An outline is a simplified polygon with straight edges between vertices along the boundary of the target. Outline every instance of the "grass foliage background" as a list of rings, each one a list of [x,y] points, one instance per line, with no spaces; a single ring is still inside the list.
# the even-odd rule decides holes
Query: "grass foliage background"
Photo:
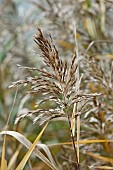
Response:
[[[73,104],[79,101],[78,112],[80,115],[81,124],[80,135],[80,169],[113,169],[113,97],[113,11],[113,4],[112,0],[82,0],[75,1],[71,0],[47,0],[37,1],[33,0],[29,1],[11,0],[0,1],[0,40],[0,131],[5,130],[9,114],[11,113],[10,119],[8,125],[8,130],[18,132],[21,134],[33,143],[43,127],[39,125],[48,120],[51,120],[40,140],[40,144],[46,144],[51,152],[54,160],[51,164],[61,170],[74,169],[76,164],[75,161],[75,156],[72,145],[65,142],[72,142],[72,138],[70,136],[70,131],[66,116],[63,110],[66,104],[70,104],[68,110],[70,117],[73,111]],[[7,135],[6,142],[6,158],[10,169],[15,169],[26,153],[27,149],[13,138]],[[75,83],[76,86],[76,76],[77,62],[72,58],[77,48],[79,53],[79,71],[81,83],[79,89],[79,95],[73,94],[74,88],[69,87],[68,91],[65,87],[64,84],[66,77],[69,68],[70,68],[71,86]],[[24,169],[37,169],[41,170],[50,169],[44,162],[37,158],[35,154],[32,154]],[[42,51],[43,59],[50,68],[51,75],[56,71],[57,81],[55,85],[53,81],[48,81],[44,79],[36,79],[40,74],[41,69],[43,76],[48,69],[42,60],[41,53]],[[37,27],[41,28],[42,33],[44,37],[49,40],[49,43],[39,37],[35,37],[35,40],[39,48],[37,46],[33,40],[35,35],[37,31]],[[40,103],[45,98],[40,94],[49,91],[49,89],[52,94],[50,101],[46,100],[46,102]],[[67,98],[64,103],[60,103],[64,100],[64,96],[62,96],[62,89],[58,83],[60,80],[66,91],[65,95]],[[15,125],[15,119],[22,115],[26,116],[27,113],[31,114]],[[42,117],[35,117],[37,103],[40,104],[39,111],[42,112]],[[88,94],[102,94],[96,97],[94,95],[82,109],[83,102],[89,100]],[[26,86],[27,82],[22,82],[19,80],[31,81],[31,78],[35,78],[31,89],[30,85]],[[17,82],[14,86],[20,83],[25,85],[10,89],[8,88],[13,82]],[[0,155],[2,155],[3,140],[3,136],[0,136]],[[51,56],[49,62],[46,57],[49,50]],[[68,92],[72,92],[73,96],[69,101]],[[41,148],[41,152],[46,158],[49,153],[45,153]],[[31,90],[35,94],[33,95],[25,93]],[[58,105],[60,104],[60,111],[57,109],[56,100]],[[40,88],[36,93],[37,83]],[[43,44],[44,45],[49,48],[42,49]],[[46,77],[52,78],[46,72]],[[16,91],[17,92],[16,99],[14,99]],[[51,57],[55,54],[56,59]],[[76,45],[76,39],[78,43],[78,48]],[[52,48],[48,45],[52,43]],[[73,72],[75,75],[75,80],[73,77]],[[51,108],[51,112],[46,112]],[[33,119],[37,123],[33,124]],[[78,131],[75,128],[75,134]],[[39,71],[38,73],[35,68],[37,68]],[[41,118],[41,122],[37,120]],[[75,141],[77,140],[76,135],[75,136]],[[59,68],[56,67],[59,63]],[[46,87],[42,84],[45,83]],[[49,63],[51,59],[51,64]]]

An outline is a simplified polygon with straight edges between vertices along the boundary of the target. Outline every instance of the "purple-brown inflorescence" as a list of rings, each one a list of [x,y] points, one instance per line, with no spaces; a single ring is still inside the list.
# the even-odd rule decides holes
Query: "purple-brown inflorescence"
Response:
[[[56,103],[56,108],[52,109],[38,109],[32,111],[32,110],[27,113],[24,114],[26,115],[22,115],[16,119],[16,123],[21,119],[26,116],[31,116],[35,114],[37,115],[34,119],[34,123],[38,120],[40,119],[40,123],[43,124],[43,123],[52,119],[64,116],[67,117],[66,112],[70,107],[74,105],[74,103],[83,102],[81,103],[91,100],[97,96],[99,94],[80,94],[76,93],[76,84],[77,78],[76,73],[78,65],[76,61],[76,53],[75,53],[69,66],[67,61],[63,62],[61,58],[60,58],[57,50],[54,44],[53,43],[51,36],[49,42],[44,36],[41,30],[38,27],[38,31],[34,38],[34,40],[36,43],[41,53],[41,56],[46,66],[45,69],[42,69],[18,66],[21,68],[24,68],[33,71],[37,71],[40,73],[39,76],[31,77],[27,77],[26,80],[20,80],[16,82],[13,83],[10,87],[21,85],[21,84],[26,85],[30,84],[31,86],[29,93],[32,95],[34,94],[36,95],[41,94],[43,98],[42,100],[38,102],[37,107],[38,108],[39,105],[48,101],[52,101]]]

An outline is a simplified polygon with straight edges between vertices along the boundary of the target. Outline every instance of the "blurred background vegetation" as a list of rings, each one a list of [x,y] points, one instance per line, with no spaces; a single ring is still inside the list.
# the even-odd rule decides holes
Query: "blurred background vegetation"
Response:
[[[71,61],[74,52],[75,46],[74,24],[76,23],[80,62],[80,72],[83,76],[81,88],[85,93],[89,93],[98,92],[102,94],[98,101],[93,102],[87,107],[91,109],[84,112],[81,117],[81,140],[86,139],[108,139],[113,140],[113,66],[112,62],[113,58],[113,0],[107,0],[42,0],[0,0],[0,131],[2,131],[5,127],[9,113],[11,109],[15,94],[16,89],[9,89],[8,86],[14,81],[16,81],[30,75],[35,75],[38,73],[18,69],[17,63],[23,66],[43,68],[44,64],[41,60],[39,52],[33,40],[34,35],[37,31],[37,27],[41,28],[46,36],[51,33],[51,35],[57,47],[61,57]],[[32,143],[42,128],[38,124],[32,124],[32,118],[30,117],[23,120],[16,125],[14,125],[15,118],[21,114],[35,108],[35,105],[38,99],[34,97],[30,97],[26,93],[26,87],[20,87],[18,91],[17,97],[10,120],[9,126],[8,130],[15,130],[23,134],[24,134]],[[80,148],[80,160],[82,169],[102,169],[103,166],[113,167],[113,163],[109,159],[109,158],[113,158],[113,143],[93,143],[86,145],[82,144]],[[67,121],[52,121],[49,125],[40,142],[47,144],[59,143],[69,141],[71,141],[69,129]],[[64,169],[74,169],[73,160],[73,155],[71,146],[62,146],[64,145],[50,148],[53,155],[57,163]],[[26,166],[26,169],[35,169],[42,170],[49,169],[45,164],[32,155],[29,162]],[[10,160],[15,151],[20,144],[14,139],[10,137],[7,137],[7,160]],[[23,147],[20,151],[18,158],[15,162],[14,168],[22,158],[26,151],[27,150]],[[0,138],[0,156],[1,154],[3,138]],[[103,157],[100,159],[98,155],[99,154]],[[108,158],[105,162],[104,157]],[[86,153],[90,150],[90,154]],[[52,106],[52,103],[47,104]]]

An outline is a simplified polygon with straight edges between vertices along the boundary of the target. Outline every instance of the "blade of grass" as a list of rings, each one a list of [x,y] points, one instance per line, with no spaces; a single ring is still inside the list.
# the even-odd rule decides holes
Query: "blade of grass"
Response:
[[[12,169],[12,168],[14,165],[16,161],[20,151],[20,149],[23,147],[20,145],[15,152],[11,158],[8,165],[8,170]]]
[[[7,131],[10,118],[13,110],[16,99],[18,91],[18,86],[15,93],[15,95],[12,106],[10,111],[6,125],[6,126],[5,130],[6,128],[4,137],[3,142],[2,155],[1,162],[1,170],[7,170],[7,161],[5,159],[5,154],[6,140],[6,135]]]
[[[49,149],[47,145],[43,144],[38,144],[37,146],[43,149],[51,162],[55,165],[56,165],[56,164],[53,158]]]
[[[17,170],[22,170],[26,164],[35,147],[37,143],[41,137],[46,128],[48,124],[49,123],[47,123],[39,134],[30,148],[20,163],[16,169]]]
[[[99,159],[105,162],[107,162],[113,164],[113,158],[106,157],[95,154],[91,152],[87,153],[86,154],[96,159]]]
[[[92,46],[96,43],[113,43],[113,41],[111,40],[94,40],[96,41],[92,41],[88,46],[84,53],[84,55],[85,57],[87,53]]]
[[[86,27],[87,31],[92,39],[96,39],[98,37],[96,27],[94,20],[91,19],[93,18],[88,17],[85,19],[85,23],[84,26]]]
[[[16,139],[23,145],[27,148],[29,149],[31,147],[32,143],[25,137],[21,134],[17,132],[13,131],[7,131],[7,136],[8,135],[12,136]],[[39,159],[40,159],[48,165],[51,169],[56,170],[58,169],[56,165],[55,165],[46,158],[40,151],[36,146],[33,151]],[[0,135],[4,135],[6,132],[4,131],[3,130],[0,134]]]
[[[6,136],[5,134],[3,144],[2,153],[1,166],[1,170],[7,170],[8,169],[7,166],[7,162],[5,158],[5,150],[6,140]]]
[[[94,168],[99,169],[101,169],[104,170],[102,169],[107,170],[113,170],[113,167],[105,166],[97,166]]]
[[[60,45],[61,46],[67,49],[75,50],[73,49],[75,48],[74,45],[69,42],[64,41],[62,40],[58,40],[58,42]]]
[[[79,144],[84,144],[97,143],[106,143],[110,142],[113,143],[113,140],[81,140],[80,139]],[[62,142],[64,143],[60,143],[52,144],[48,145],[49,147],[54,146],[69,145],[71,145],[73,143],[71,142]],[[75,144],[77,144],[77,141],[75,141]]]
[[[100,15],[101,19],[100,17],[100,24],[101,30],[104,34],[105,32],[105,18],[106,8],[104,0],[99,0],[100,5],[101,17]]]

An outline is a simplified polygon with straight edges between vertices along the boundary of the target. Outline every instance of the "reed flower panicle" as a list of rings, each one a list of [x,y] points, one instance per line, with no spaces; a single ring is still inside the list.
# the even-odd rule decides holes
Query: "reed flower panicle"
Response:
[[[44,97],[37,105],[37,109],[40,104],[44,103],[49,100],[53,101],[57,104],[57,108],[55,109],[47,109],[49,110],[44,109],[40,109],[32,110],[27,113],[24,114],[26,115],[22,115],[16,119],[16,123],[21,119],[26,116],[30,116],[35,114],[40,113],[34,120],[34,124],[39,118],[41,120],[41,124],[52,119],[57,118],[62,116],[66,116],[65,110],[66,110],[75,103],[82,102],[87,100],[91,100],[97,96],[98,95],[97,93],[93,94],[77,94],[75,88],[76,90],[76,83],[77,79],[76,72],[78,65],[78,63],[76,63],[76,51],[75,53],[69,66],[67,61],[65,59],[64,63],[62,60],[59,56],[59,54],[54,44],[53,43],[51,36],[50,37],[50,41],[44,37],[44,36],[42,32],[38,27],[38,31],[34,38],[35,43],[36,42],[37,46],[40,50],[41,54],[41,56],[45,64],[45,69],[40,69],[36,68],[24,67],[20,65],[17,65],[21,68],[27,69],[31,71],[37,71],[40,73],[39,76],[31,77],[27,77],[26,80],[19,80],[13,83],[10,87],[14,87],[20,85],[26,85],[30,84],[31,85],[31,89],[28,93],[34,95],[40,94]]]

